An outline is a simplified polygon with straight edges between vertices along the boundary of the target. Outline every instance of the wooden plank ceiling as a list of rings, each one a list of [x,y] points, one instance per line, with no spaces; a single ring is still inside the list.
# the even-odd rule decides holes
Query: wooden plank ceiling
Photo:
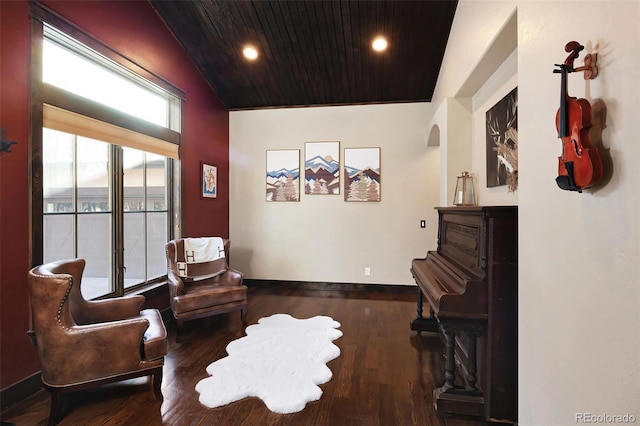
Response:
[[[229,1],[183,1],[149,0],[157,12],[177,38],[227,108],[231,110],[279,107],[431,101],[458,1]],[[390,46],[379,54],[371,48],[372,39],[379,34],[385,36]],[[242,48],[248,44],[258,47],[259,58],[248,62],[242,55]]]

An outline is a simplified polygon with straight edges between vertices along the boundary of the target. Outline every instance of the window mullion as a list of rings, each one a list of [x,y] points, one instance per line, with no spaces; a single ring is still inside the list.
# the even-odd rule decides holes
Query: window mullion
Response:
[[[124,208],[123,183],[124,179],[123,162],[123,152],[122,148],[116,145],[111,145],[112,161],[113,166],[112,179],[112,209],[113,231],[113,267],[115,290],[116,294],[120,296],[124,295],[124,273],[126,265],[124,265]]]
[[[143,185],[144,214],[143,218],[144,234],[144,251],[145,255],[144,270],[144,279],[146,282],[149,278],[148,263],[148,213],[149,209],[147,193],[147,153],[144,153],[143,158],[144,158],[143,165]]]
[[[168,163],[165,171],[165,182],[167,182],[166,197],[167,222],[166,237],[168,242],[173,238],[175,231],[175,221],[173,213],[177,210],[174,204],[175,196],[174,192],[175,192],[174,186],[177,184],[178,180],[173,181],[172,177],[174,173],[176,161],[168,159],[167,162]]]
[[[79,257],[79,247],[78,218],[79,206],[78,193],[79,195],[78,186],[78,139],[75,134],[73,137],[73,163],[72,168],[73,180],[72,189],[73,211],[73,250],[75,259]]]

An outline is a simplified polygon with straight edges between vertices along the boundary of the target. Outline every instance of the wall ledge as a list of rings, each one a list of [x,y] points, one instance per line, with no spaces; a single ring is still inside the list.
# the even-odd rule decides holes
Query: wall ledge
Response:
[[[0,412],[32,395],[40,390],[43,390],[41,380],[41,372],[39,371],[32,375],[4,389],[0,390]]]

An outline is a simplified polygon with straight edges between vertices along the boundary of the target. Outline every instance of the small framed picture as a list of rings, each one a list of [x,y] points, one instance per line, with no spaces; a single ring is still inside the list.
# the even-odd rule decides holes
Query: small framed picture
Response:
[[[217,167],[202,163],[202,198],[217,198]]]

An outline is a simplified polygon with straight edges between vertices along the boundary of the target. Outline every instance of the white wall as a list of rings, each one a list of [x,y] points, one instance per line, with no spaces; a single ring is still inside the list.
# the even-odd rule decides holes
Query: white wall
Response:
[[[575,425],[576,413],[615,414],[633,413],[640,422],[640,183],[638,168],[640,157],[639,129],[640,107],[640,1],[531,2],[519,3],[518,25],[520,172],[519,203],[520,207],[519,246],[520,270],[520,413],[522,424]],[[569,75],[569,95],[604,101],[607,109],[606,126],[602,136],[604,146],[610,153],[613,169],[612,179],[601,188],[580,194],[559,190],[554,182],[561,146],[555,127],[555,113],[559,105],[559,75],[552,73],[553,65],[565,60],[564,44],[572,40],[578,41],[586,47],[575,65],[582,65],[585,52],[598,51],[601,74],[594,80],[585,82],[581,75]]]
[[[474,0],[459,2],[457,8],[439,76],[432,99],[432,103],[435,113],[428,122],[428,127],[437,126],[444,130],[441,140],[441,159],[443,167],[440,181],[441,188],[440,201],[441,205],[452,205],[457,178],[464,171],[470,171],[475,180],[477,188],[484,177],[472,158],[475,133],[472,97],[476,95],[483,85],[492,80],[502,85],[503,80],[501,75],[495,76],[501,66],[517,45],[517,24],[515,16],[517,2],[505,0],[495,1]],[[500,205],[502,198],[485,194],[484,199],[477,199],[480,204]]]
[[[257,279],[323,282],[416,285],[409,271],[411,259],[425,256],[427,250],[435,248],[437,228],[435,207],[438,203],[439,185],[439,147],[427,146],[426,118],[431,112],[428,103],[407,103],[403,104],[239,111],[230,113],[230,210],[231,266],[244,272],[247,278]],[[342,188],[340,195],[305,195],[302,188],[300,202],[265,202],[265,166],[267,149],[299,149],[303,164],[305,141],[340,141],[341,158],[346,147],[381,147],[381,202],[356,203],[344,201]],[[420,219],[427,219],[427,229],[419,229]],[[364,276],[364,267],[371,267],[371,276]]]
[[[640,181],[637,169],[640,153],[638,140],[640,109],[639,59],[640,45],[640,1],[577,1],[555,2],[538,1],[504,2],[478,0],[459,2],[433,105],[435,113],[428,122],[443,129],[456,119],[443,112],[443,107],[462,90],[468,96],[469,72],[476,69],[490,47],[517,7],[517,83],[519,95],[519,184],[517,195],[519,210],[519,425],[578,425],[577,413],[609,416],[631,414],[640,422]],[[607,105],[606,126],[602,136],[604,148],[610,152],[613,175],[601,188],[580,194],[560,190],[555,183],[560,145],[554,121],[559,101],[559,76],[552,73],[555,64],[565,60],[564,44],[575,39],[586,46],[586,52],[598,50],[601,74],[596,80],[585,82],[579,74],[570,75],[570,95],[602,100]],[[481,172],[478,144],[484,144],[484,137],[480,138],[474,121],[472,143],[474,171]],[[502,88],[498,77],[494,81],[495,95],[512,87],[510,77],[505,75]],[[491,105],[490,93],[478,93],[473,107],[482,110],[480,97],[485,96]],[[481,193],[482,204],[510,201],[489,199],[493,194]],[[449,179],[460,171],[442,169],[442,179]],[[576,65],[582,65],[585,51]]]
[[[486,150],[486,112],[516,87],[518,83],[517,68],[517,51],[514,51],[472,98],[472,144],[471,148],[472,156],[472,163],[471,170],[473,171],[477,190],[478,204],[483,205],[518,205],[517,190],[509,193],[507,185],[487,188]]]
[[[461,0],[458,4],[441,69],[432,100],[433,105],[440,105],[446,98],[458,96],[462,88],[468,80],[472,78],[471,73],[482,61],[488,50],[497,38],[500,32],[516,9],[517,2],[506,0]],[[467,98],[470,94],[466,93],[461,95]]]

